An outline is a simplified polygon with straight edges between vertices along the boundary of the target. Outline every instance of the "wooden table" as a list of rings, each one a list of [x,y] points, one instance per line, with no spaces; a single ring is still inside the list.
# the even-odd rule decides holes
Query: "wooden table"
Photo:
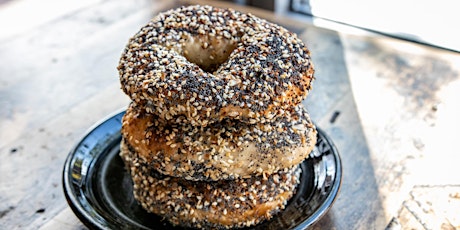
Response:
[[[332,209],[312,228],[317,229],[394,229],[460,229],[460,166],[460,154],[456,144],[459,134],[460,54],[385,37],[381,37],[351,28],[324,23],[296,15],[284,16],[265,11],[214,1],[188,1],[192,3],[204,3],[219,6],[231,6],[281,24],[298,34],[310,47],[317,71],[313,90],[305,102],[315,122],[331,136],[341,154],[343,166],[343,181],[340,193]],[[94,123],[125,107],[130,102],[120,89],[116,68],[119,56],[129,37],[158,12],[186,3],[175,1],[157,1],[87,0],[79,2],[50,0],[40,1],[0,1],[0,123],[0,229],[80,229],[85,228],[69,208],[64,197],[61,180],[64,161],[70,150]]]

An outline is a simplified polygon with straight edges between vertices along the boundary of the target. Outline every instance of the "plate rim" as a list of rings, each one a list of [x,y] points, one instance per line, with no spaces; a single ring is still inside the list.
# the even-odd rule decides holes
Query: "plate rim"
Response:
[[[108,229],[100,223],[94,221],[82,206],[82,204],[78,201],[75,193],[69,194],[69,191],[73,191],[69,175],[72,166],[71,162],[74,157],[76,151],[87,138],[98,128],[105,124],[111,119],[120,116],[126,112],[126,107],[123,107],[108,115],[98,121],[88,128],[81,137],[76,144],[72,147],[65,160],[63,169],[62,178],[62,187],[67,203],[70,207],[73,212],[83,224],[91,229]]]
[[[323,140],[327,142],[330,147],[334,157],[336,169],[335,173],[334,182],[330,192],[324,201],[317,209],[322,211],[318,212],[316,211],[307,218],[301,223],[293,229],[296,230],[300,230],[305,229],[311,226],[319,221],[322,217],[328,213],[336,199],[340,191],[341,186],[342,182],[342,161],[340,155],[336,146],[332,141],[332,140],[327,134],[327,133],[320,128],[315,124],[318,134],[324,136]]]

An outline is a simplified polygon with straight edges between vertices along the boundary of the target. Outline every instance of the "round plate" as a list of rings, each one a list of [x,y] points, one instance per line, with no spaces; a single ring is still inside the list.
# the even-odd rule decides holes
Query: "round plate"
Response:
[[[118,155],[121,138],[121,119],[125,112],[120,112],[106,119],[91,129],[87,134],[75,147],[70,153],[65,163],[63,173],[63,187],[67,201],[74,212],[85,225],[92,229],[185,229],[180,227],[174,227],[160,217],[146,212],[133,198],[131,178],[125,169],[122,160]],[[294,197],[289,201],[285,209],[269,220],[247,229],[304,229],[316,222],[328,211],[338,193],[341,182],[342,171],[340,158],[336,148],[332,142],[322,130],[318,128],[318,140],[316,146],[308,159],[301,164],[302,169],[301,182]]]

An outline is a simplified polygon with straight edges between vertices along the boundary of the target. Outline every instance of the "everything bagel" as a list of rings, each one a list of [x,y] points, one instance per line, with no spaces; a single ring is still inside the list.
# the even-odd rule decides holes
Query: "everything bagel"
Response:
[[[199,180],[212,181],[239,178],[247,178],[253,176],[270,175],[282,169],[291,167],[300,163],[307,157],[314,147],[316,142],[316,130],[309,117],[308,113],[299,105],[294,109],[275,119],[273,123],[260,124],[260,123],[249,124],[229,119],[214,123],[204,127],[199,127],[188,124],[167,124],[155,115],[146,113],[140,108],[131,105],[123,117],[122,128],[123,143],[133,149],[135,154],[162,174],[179,177],[195,181]]]
[[[225,180],[208,182],[202,181],[189,181],[182,178],[162,175],[152,166],[136,156],[130,148],[122,143],[120,154],[133,178],[134,196],[145,210],[159,215],[173,224],[188,227],[195,227],[201,229],[226,229],[234,227],[244,227],[253,225],[270,218],[283,209],[290,198],[295,194],[296,188],[300,181],[301,170],[299,166],[284,169],[267,177],[253,177],[245,179]]]
[[[284,28],[251,15],[231,10],[215,8],[210,6],[188,6],[162,13],[153,19],[130,39],[120,59],[118,70],[123,91],[129,96],[136,105],[144,107],[147,112],[155,115],[171,123],[188,123],[195,126],[203,126],[229,118],[249,122],[268,123],[289,108],[298,105],[306,97],[311,86],[314,70],[309,50],[297,36]]]

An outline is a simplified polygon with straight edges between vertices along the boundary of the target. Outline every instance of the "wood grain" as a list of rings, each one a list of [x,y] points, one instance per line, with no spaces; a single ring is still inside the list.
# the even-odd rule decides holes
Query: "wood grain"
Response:
[[[435,185],[460,185],[456,134],[460,128],[458,102],[460,95],[460,54],[365,33],[356,33],[339,29],[315,26],[315,20],[303,19],[297,15],[288,16],[225,2],[196,0],[190,1],[153,1],[89,0],[67,5],[61,11],[45,10],[27,17],[20,13],[36,4],[29,0],[23,0],[20,4],[10,0],[0,6],[0,19],[7,18],[13,23],[18,19],[17,28],[8,27],[0,38],[0,159],[0,229],[85,229],[68,207],[62,191],[61,174],[65,158],[72,147],[93,124],[116,111],[125,108],[129,101],[120,89],[116,68],[119,56],[129,37],[159,11],[183,4],[209,4],[222,7],[230,7],[254,14],[280,24],[297,33],[311,50],[317,76],[311,93],[304,103],[316,124],[327,132],[339,149],[343,164],[343,181],[340,193],[332,209],[312,229],[384,229],[390,222],[407,229],[429,223],[412,218],[406,205],[421,199],[442,203],[441,208],[436,207],[436,215],[444,215],[452,220],[446,199],[434,199],[423,194],[416,197],[409,195]],[[56,0],[42,1],[43,10],[52,7]],[[430,193],[445,197],[446,193],[441,189],[430,189]],[[449,195],[458,193],[458,186],[451,186]]]

